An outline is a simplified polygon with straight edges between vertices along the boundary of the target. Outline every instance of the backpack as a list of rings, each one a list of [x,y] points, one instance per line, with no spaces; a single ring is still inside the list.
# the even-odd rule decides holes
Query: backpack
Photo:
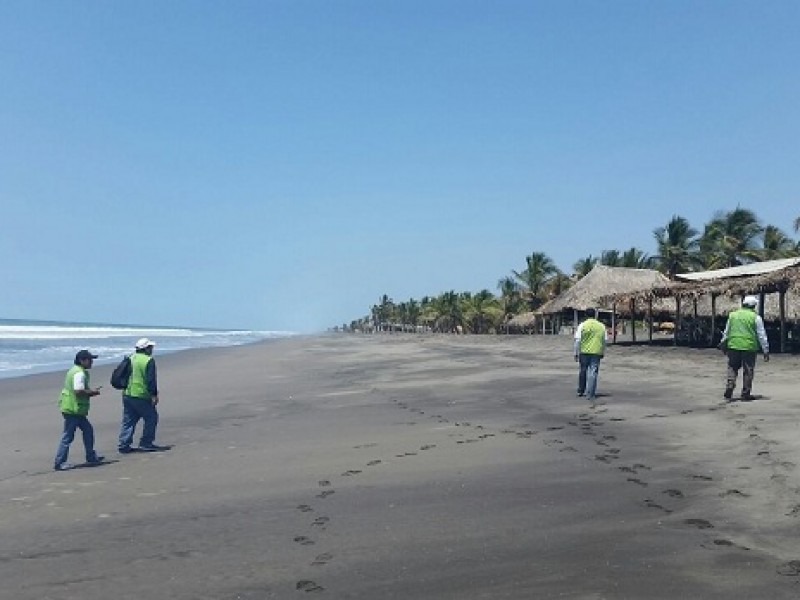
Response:
[[[132,370],[131,358],[127,355],[117,366],[113,371],[110,379],[110,383],[112,387],[118,390],[122,390],[127,389]]]

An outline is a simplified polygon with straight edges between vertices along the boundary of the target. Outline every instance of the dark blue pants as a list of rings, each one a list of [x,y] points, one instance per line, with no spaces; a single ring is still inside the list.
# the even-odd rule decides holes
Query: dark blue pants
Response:
[[[133,441],[135,428],[141,418],[144,422],[139,445],[146,446],[154,443],[158,421],[158,412],[150,399],[132,397],[123,395],[123,413],[119,439],[118,448],[124,451],[130,448]]]
[[[602,357],[598,355],[584,354],[580,354],[579,359],[579,363],[578,394],[582,394],[585,392],[590,399],[594,398],[596,394],[596,390],[600,361]]]
[[[75,415],[62,413],[64,420],[64,427],[62,435],[55,458],[55,468],[67,462],[69,451],[69,446],[73,441],[77,429],[81,429],[85,450],[86,461],[89,462],[96,460],[97,455],[94,449],[94,435],[93,428],[87,417],[82,415]]]

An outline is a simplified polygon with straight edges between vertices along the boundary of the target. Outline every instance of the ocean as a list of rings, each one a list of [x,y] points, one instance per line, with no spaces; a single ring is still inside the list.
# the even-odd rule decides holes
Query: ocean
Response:
[[[0,319],[0,378],[6,378],[70,368],[77,350],[86,348],[99,355],[96,364],[115,363],[131,352],[137,339],[147,337],[155,341],[157,355],[190,349],[241,345],[258,341],[293,336],[292,332],[247,330],[235,330],[107,324],[100,324]]]

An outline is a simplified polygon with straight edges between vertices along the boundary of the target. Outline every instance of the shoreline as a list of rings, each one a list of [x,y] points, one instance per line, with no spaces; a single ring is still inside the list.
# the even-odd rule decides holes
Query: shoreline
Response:
[[[593,411],[574,394],[575,368],[568,339],[532,336],[339,335],[311,336],[157,356],[163,399],[157,441],[175,445],[170,452],[119,457],[112,451],[120,412],[117,395],[103,393],[91,413],[100,449],[116,462],[101,467],[58,473],[48,470],[60,428],[55,401],[61,374],[35,375],[23,387],[17,378],[0,381],[7,410],[0,432],[10,451],[0,470],[0,523],[7,534],[0,541],[0,574],[17,598],[63,597],[102,600],[113,585],[137,596],[222,599],[293,598],[299,592],[316,591],[334,598],[678,598],[795,598],[800,577],[800,549],[793,534],[800,516],[800,475],[794,460],[800,450],[793,423],[800,410],[794,382],[800,359],[786,354],[757,366],[754,390],[758,401],[722,405],[724,362],[718,351],[612,346],[600,370],[600,406]]]

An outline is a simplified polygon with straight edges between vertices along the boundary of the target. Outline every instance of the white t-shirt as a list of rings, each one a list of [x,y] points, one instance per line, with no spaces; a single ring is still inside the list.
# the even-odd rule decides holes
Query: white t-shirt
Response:
[[[86,380],[85,373],[82,369],[81,371],[76,372],[73,378],[73,391],[81,391],[86,389]]]

